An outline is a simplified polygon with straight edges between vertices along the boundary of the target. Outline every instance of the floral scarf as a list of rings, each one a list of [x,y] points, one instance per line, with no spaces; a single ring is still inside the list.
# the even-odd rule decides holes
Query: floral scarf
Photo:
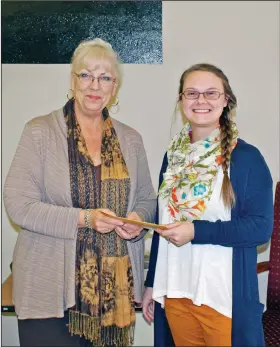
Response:
[[[200,218],[206,208],[206,204],[210,199],[215,185],[218,168],[222,161],[220,139],[220,131],[219,127],[213,130],[211,134],[206,139],[191,143],[191,127],[188,122],[184,127],[172,140],[169,146],[167,154],[168,158],[168,166],[162,183],[159,190],[159,195],[168,201],[168,209],[173,221],[191,221]],[[234,122],[231,122],[233,133],[233,139],[231,147],[231,152],[236,145],[238,133]]]
[[[75,306],[69,310],[69,331],[73,334],[78,334],[93,342],[93,345],[122,346],[128,346],[133,344],[135,317],[132,270],[126,242],[113,231],[109,233],[103,234],[89,228],[79,228],[77,237],[76,256],[75,292],[76,300]],[[88,209],[107,208],[112,210],[119,216],[125,217],[127,212],[128,200],[130,189],[130,181],[127,168],[121,151],[119,142],[108,111],[104,108],[103,115],[104,123],[101,150],[101,166],[98,179],[98,167],[95,167],[87,150],[85,141],[82,135],[81,130],[74,113],[74,101],[70,100],[64,107],[64,113],[68,130],[67,134],[71,191],[73,206],[79,208]]]

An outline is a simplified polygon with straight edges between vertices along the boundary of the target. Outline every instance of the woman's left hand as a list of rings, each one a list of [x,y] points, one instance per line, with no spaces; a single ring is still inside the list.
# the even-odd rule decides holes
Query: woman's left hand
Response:
[[[168,229],[168,230],[155,229],[161,236],[165,238],[170,242],[176,245],[177,246],[181,246],[193,240],[194,236],[194,227],[193,223],[189,222],[178,222],[174,223],[165,225]]]
[[[125,223],[124,225],[118,227],[117,226],[115,230],[120,237],[124,239],[132,239],[138,236],[143,229],[142,227],[137,225]],[[130,212],[127,217],[127,219],[142,221],[142,220],[136,212]]]

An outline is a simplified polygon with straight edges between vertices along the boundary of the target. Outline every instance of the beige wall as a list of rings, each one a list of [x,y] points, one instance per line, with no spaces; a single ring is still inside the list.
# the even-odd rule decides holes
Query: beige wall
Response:
[[[222,68],[227,75],[238,100],[237,122],[242,138],[258,147],[263,154],[268,164],[275,182],[280,179],[279,154],[279,2],[273,1],[240,2],[230,1],[221,2],[163,1],[163,65],[124,65],[124,84],[120,92],[120,111],[114,117],[134,127],[142,134],[147,153],[154,185],[156,187],[162,158],[170,138],[171,121],[175,105],[179,79],[183,70],[192,64],[200,62],[211,62]],[[69,65],[2,65],[2,113],[3,141],[2,159],[3,167],[2,176],[4,181],[22,131],[25,122],[35,116],[44,114],[63,105],[66,99],[69,77]],[[2,259],[3,280],[9,273],[9,265],[17,235],[11,226],[3,210]],[[137,344],[152,345],[152,329],[138,318]],[[261,302],[265,302],[267,277],[264,275],[260,277]],[[268,259],[268,249],[259,255],[260,260]],[[172,129],[172,134],[180,127],[179,116],[177,123]]]

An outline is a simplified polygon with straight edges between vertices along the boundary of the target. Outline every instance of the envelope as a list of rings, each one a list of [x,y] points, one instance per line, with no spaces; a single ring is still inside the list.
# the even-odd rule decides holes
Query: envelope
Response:
[[[124,223],[137,225],[142,227],[145,228],[152,229],[156,229],[167,230],[168,228],[166,226],[158,224],[151,223],[134,220],[129,219],[121,217],[113,216],[106,213],[102,211],[99,212],[102,212],[105,216],[118,220],[123,221]]]

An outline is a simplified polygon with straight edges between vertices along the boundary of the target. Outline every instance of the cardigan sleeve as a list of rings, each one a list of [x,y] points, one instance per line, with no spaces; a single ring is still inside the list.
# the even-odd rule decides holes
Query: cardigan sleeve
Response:
[[[43,160],[42,154],[35,141],[33,134],[32,121],[30,121],[25,127],[18,146],[4,185],[4,201],[7,212],[12,221],[23,229],[53,237],[68,239],[74,239],[77,228],[78,219],[81,209],[70,207],[58,206],[43,202],[44,178]],[[44,142],[43,137],[40,142]]]
[[[142,139],[140,136],[140,143],[137,160],[137,201],[133,211],[137,212],[142,219],[147,222],[154,222],[156,206],[156,196],[154,188],[152,182],[149,168],[146,154]]]
[[[195,236],[191,243],[196,244],[211,244],[232,247],[254,247],[265,243],[270,239],[273,228],[273,187],[271,175],[266,163],[263,157],[257,149],[250,153],[250,161],[247,157],[250,167],[248,177],[246,190],[243,207],[241,211],[229,221],[220,221],[212,222],[200,220],[194,221]],[[247,178],[243,177],[241,179],[245,180]]]
[[[159,233],[155,232],[153,234],[151,249],[150,254],[149,266],[148,271],[146,276],[145,285],[147,287],[153,287],[155,272],[157,259],[159,242]],[[168,164],[167,157],[167,152],[164,157],[159,177],[159,186],[160,186],[163,180],[163,174],[166,170],[167,164]],[[158,212],[158,205],[157,203],[156,216],[156,223],[160,222],[159,221]]]
[[[143,221],[153,223],[154,221],[156,209],[156,196],[152,182],[145,149],[141,136],[139,136],[140,143],[137,158],[137,192],[136,197],[137,201],[133,211],[137,213]],[[144,237],[147,232],[147,229],[145,229],[135,238],[128,241],[132,242],[136,242]]]

